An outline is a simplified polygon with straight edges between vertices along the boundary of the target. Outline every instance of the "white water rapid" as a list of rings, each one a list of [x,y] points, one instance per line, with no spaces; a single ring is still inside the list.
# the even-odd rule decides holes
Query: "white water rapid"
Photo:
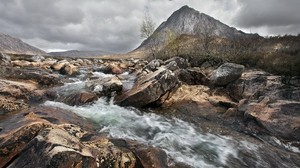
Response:
[[[237,150],[245,148],[253,150],[256,149],[255,145],[242,141],[236,141],[229,137],[210,134],[204,134],[196,130],[193,125],[175,118],[171,119],[151,113],[142,113],[135,109],[124,108],[113,104],[103,99],[99,99],[95,104],[87,106],[77,107],[69,106],[62,103],[50,101],[45,102],[44,105],[47,106],[57,107],[75,112],[77,114],[91,119],[97,123],[103,128],[98,131],[109,134],[112,138],[122,138],[134,140],[149,145],[161,148],[166,151],[169,156],[176,161],[185,163],[195,167],[222,167],[226,164],[228,157],[232,157],[237,158]]]

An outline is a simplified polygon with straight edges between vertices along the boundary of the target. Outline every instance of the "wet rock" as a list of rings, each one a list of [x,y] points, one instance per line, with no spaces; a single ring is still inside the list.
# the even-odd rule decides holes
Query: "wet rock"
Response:
[[[87,127],[89,124],[80,117],[76,117],[74,113],[69,112],[57,109],[45,108],[34,108],[20,113],[15,116],[1,122],[0,126],[7,125],[0,133],[0,167],[84,167],[126,167],[131,168],[135,167],[137,161],[135,156],[129,149],[116,147],[110,140],[102,136],[97,136],[93,129]],[[86,140],[83,140],[86,135],[95,135],[94,137]],[[75,123],[83,125],[68,124],[70,123]],[[10,127],[6,124],[11,123]]]
[[[13,79],[26,80],[32,80],[37,82],[41,85],[47,85],[47,86],[51,85],[55,85],[60,83],[59,76],[51,73],[43,69],[42,69],[35,67],[25,67],[21,68],[9,67],[0,67],[0,75],[5,78]]]
[[[164,62],[161,60],[159,59],[155,59],[151,61],[143,68],[151,71],[155,71],[159,69],[158,68],[162,65],[163,65]]]
[[[112,74],[112,68],[110,66],[106,65],[102,65],[98,67],[95,67],[93,70],[97,72],[101,72],[105,74]]]
[[[277,100],[292,100],[296,101],[300,100],[300,87],[298,87],[294,85],[289,85],[282,82],[283,81],[283,77],[269,74],[263,71],[255,70],[248,70],[242,74],[241,78],[227,86],[227,90],[230,92],[231,96],[238,100],[243,99],[249,99],[256,100],[260,98],[258,97],[265,96],[272,98],[270,99]]]
[[[109,64],[109,66],[111,69],[112,74],[122,74],[124,72],[123,69],[118,66],[119,65],[113,64]]]
[[[273,134],[277,136],[289,139],[293,139],[300,140],[300,102],[284,100],[278,100],[273,102],[270,98],[266,97],[258,102],[250,102],[244,101],[244,104],[240,103],[239,111],[244,111],[246,116],[251,119],[255,119],[258,122]]]
[[[166,63],[166,65],[170,63],[171,62],[175,61],[177,65],[180,69],[185,69],[190,66],[187,60],[183,58],[179,57],[173,57],[169,59],[164,62],[165,65]]]
[[[209,83],[209,80],[207,76],[199,70],[193,69],[180,69],[176,71],[175,72],[175,73],[180,81],[186,84],[193,85],[205,85]]]
[[[107,78],[102,78],[94,80],[88,81],[87,80],[86,85],[87,89],[98,95],[103,96],[112,96],[112,92],[113,94],[114,92],[118,94],[122,92],[122,88],[123,86],[121,81],[116,77],[105,77]]]
[[[230,83],[235,81],[236,80],[240,77],[244,70],[244,66],[242,65],[231,63],[225,63],[215,70],[215,72],[214,70],[210,79],[212,84],[216,85],[217,86],[224,86]]]
[[[164,168],[168,167],[167,163],[167,153],[162,150],[161,149],[152,147],[153,148],[150,147],[146,148],[137,148],[134,150],[134,154],[137,156],[140,161],[142,166],[146,168]]]
[[[62,68],[66,63],[64,62],[56,62],[49,67],[55,71],[60,71]]]
[[[168,94],[173,91],[177,89],[180,84],[180,83],[176,76],[169,70],[164,68],[160,68],[160,69],[156,71],[140,77],[139,78],[131,90],[128,91],[122,95],[116,97],[116,103],[121,105],[124,106],[129,106],[142,107],[148,105],[152,103],[156,103],[160,104],[164,101],[160,98],[166,99]]]
[[[83,105],[88,104],[97,100],[98,99],[97,95],[94,94],[86,91],[76,91],[78,92],[68,94],[66,95],[60,95],[60,97],[56,99],[56,101],[63,102],[69,105],[75,106],[76,105]]]
[[[66,64],[60,69],[60,73],[64,75],[74,76],[79,74],[79,70],[78,67],[71,64]]]
[[[4,96],[0,96],[0,114],[3,114],[8,112],[17,111],[25,109],[29,107],[29,105],[23,101],[21,100],[23,99],[16,99],[12,97]]]

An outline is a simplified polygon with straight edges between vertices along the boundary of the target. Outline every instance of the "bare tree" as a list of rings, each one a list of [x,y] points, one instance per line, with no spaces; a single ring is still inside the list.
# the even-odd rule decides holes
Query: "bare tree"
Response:
[[[144,16],[144,18],[141,25],[140,30],[140,36],[142,39],[146,39],[150,37],[153,33],[155,29],[155,24],[150,16],[148,11],[146,9]]]
[[[158,34],[158,33],[153,32],[155,31],[155,24],[149,14],[148,10],[146,10],[144,16],[144,18],[141,25],[140,30],[140,36],[142,39],[146,39],[149,40],[149,44],[150,50],[154,59],[156,58],[155,55],[157,53],[158,49],[158,44],[159,42],[157,38]]]

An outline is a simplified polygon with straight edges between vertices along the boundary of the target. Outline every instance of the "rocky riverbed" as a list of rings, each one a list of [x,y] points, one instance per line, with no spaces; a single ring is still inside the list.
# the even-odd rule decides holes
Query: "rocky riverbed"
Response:
[[[218,67],[191,67],[188,61],[178,57],[166,61],[158,60],[147,61],[138,59],[116,60],[56,58],[37,56],[19,56],[15,57],[1,54],[0,85],[0,167],[300,167],[300,78],[277,76],[260,70],[246,68],[241,65],[226,63]]]

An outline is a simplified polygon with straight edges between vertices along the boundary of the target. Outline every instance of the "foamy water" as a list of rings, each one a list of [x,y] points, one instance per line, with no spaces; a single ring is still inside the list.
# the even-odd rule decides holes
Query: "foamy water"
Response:
[[[175,118],[170,119],[151,113],[142,113],[135,109],[128,109],[113,104],[103,99],[99,99],[95,104],[82,107],[77,107],[69,106],[65,104],[57,102],[48,101],[43,104],[47,106],[57,107],[71,111],[81,116],[91,119],[100,125],[102,129],[98,131],[105,133],[114,138],[122,138],[135,140],[141,143],[161,148],[166,151],[169,156],[176,161],[185,163],[195,167],[222,167],[226,164],[228,157],[232,157],[237,158],[237,150],[242,148],[247,149],[249,144],[248,142],[239,142],[229,137],[210,134],[204,134],[196,130],[194,126],[191,124]],[[256,150],[252,146],[250,150]]]

